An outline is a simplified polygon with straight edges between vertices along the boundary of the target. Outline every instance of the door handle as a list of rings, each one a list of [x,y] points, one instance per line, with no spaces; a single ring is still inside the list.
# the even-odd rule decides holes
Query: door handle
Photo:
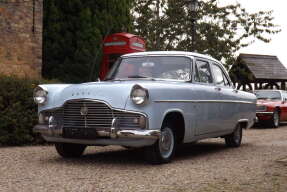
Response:
[[[221,91],[221,88],[219,87],[215,87],[215,90],[220,91]]]
[[[238,90],[234,89],[233,91],[234,93],[238,93]]]

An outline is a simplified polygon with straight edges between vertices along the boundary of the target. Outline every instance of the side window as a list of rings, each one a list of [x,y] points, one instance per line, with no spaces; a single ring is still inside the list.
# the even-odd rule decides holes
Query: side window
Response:
[[[217,64],[213,63],[212,62],[212,67],[214,78],[215,83],[216,85],[225,86],[230,86],[230,83],[227,78],[225,74],[222,70]]]
[[[208,83],[212,83],[212,78],[210,70],[209,63],[205,61],[197,60],[195,63],[195,74],[194,78],[195,82]]]

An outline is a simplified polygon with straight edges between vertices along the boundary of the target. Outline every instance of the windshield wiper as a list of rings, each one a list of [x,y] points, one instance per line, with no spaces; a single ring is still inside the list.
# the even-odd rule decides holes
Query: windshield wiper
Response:
[[[271,97],[268,99],[275,100],[280,100],[280,98],[276,97]]]
[[[261,100],[268,99],[268,97],[267,97],[257,97],[257,99],[263,99]]]
[[[108,78],[103,80],[104,81],[122,81],[124,79],[118,79],[112,78]]]
[[[152,78],[150,77],[138,75],[134,75],[132,76],[128,76],[128,78]]]
[[[148,79],[155,80],[155,79],[151,77],[136,75],[132,75],[134,76],[129,76],[126,78],[135,78],[144,79]],[[108,79],[104,79],[104,81],[123,81],[128,79],[124,79],[110,78],[106,78]]]
[[[133,78],[146,79],[153,80],[154,82],[155,78],[146,76],[136,75],[132,75],[134,76],[128,76],[128,78]]]

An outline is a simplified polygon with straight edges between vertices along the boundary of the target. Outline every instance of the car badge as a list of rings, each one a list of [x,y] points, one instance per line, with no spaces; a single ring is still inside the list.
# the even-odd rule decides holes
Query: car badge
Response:
[[[85,104],[81,107],[80,112],[80,114],[83,116],[87,116],[88,113],[88,109],[86,105]]]

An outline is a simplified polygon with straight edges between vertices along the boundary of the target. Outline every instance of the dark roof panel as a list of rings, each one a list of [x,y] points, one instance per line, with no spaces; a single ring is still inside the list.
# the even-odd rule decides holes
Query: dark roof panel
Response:
[[[287,70],[284,65],[280,62],[277,56],[267,55],[244,54],[240,54],[239,57],[243,62],[249,69],[252,72],[256,79],[268,79],[287,80]]]

